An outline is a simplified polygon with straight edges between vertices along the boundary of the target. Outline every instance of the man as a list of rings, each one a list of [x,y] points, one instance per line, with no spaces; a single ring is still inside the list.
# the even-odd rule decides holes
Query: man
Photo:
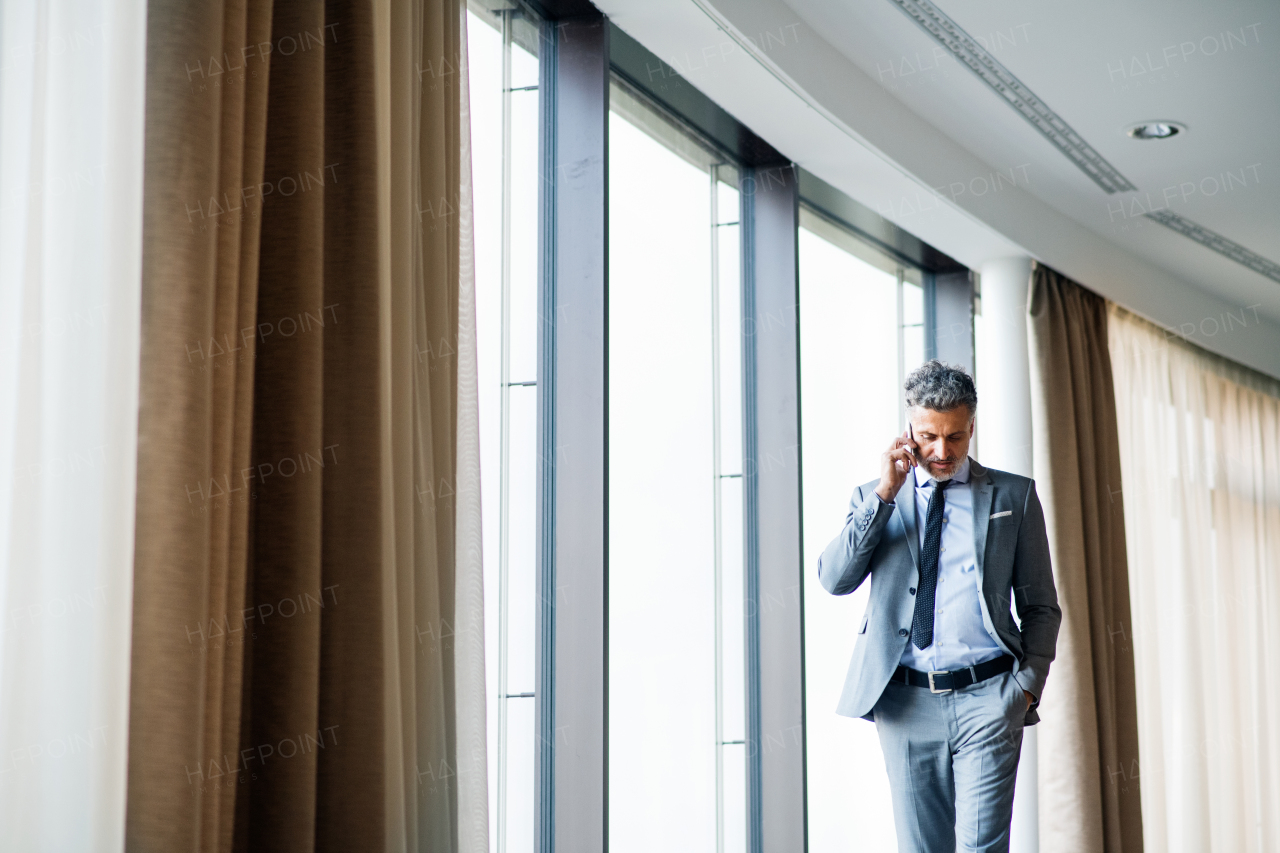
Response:
[[[855,489],[844,529],[825,549],[817,565],[821,583],[830,594],[848,595],[870,577],[871,588],[837,713],[875,721],[888,770],[900,853],[1008,850],[1013,795],[1024,726],[1035,724],[1061,619],[1052,573],[1043,512],[1032,479],[983,467],[968,456],[978,398],[972,378],[962,370],[934,360],[912,372],[905,384],[909,429],[881,455],[879,478]],[[1021,623],[1019,628],[1010,612],[1011,592]]]

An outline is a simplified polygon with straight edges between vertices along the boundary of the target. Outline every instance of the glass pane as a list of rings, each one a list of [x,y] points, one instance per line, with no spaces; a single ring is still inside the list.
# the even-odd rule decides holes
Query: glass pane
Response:
[[[740,244],[738,174],[731,166],[718,167],[718,180],[713,190],[716,195],[717,211],[715,235],[718,264],[718,301],[716,307],[719,325],[721,512],[719,539],[721,551],[721,592],[719,604],[721,615],[721,739],[726,742],[745,741],[745,625],[744,600],[742,443],[741,380],[742,323],[741,313]],[[746,846],[746,799],[744,746],[740,743],[722,744],[722,821],[720,829],[725,853],[744,853]]]
[[[869,264],[807,230],[800,229],[801,383],[803,459],[805,642],[809,849],[815,853],[896,850],[887,776],[874,724],[837,715],[835,709],[852,653],[858,625],[868,597],[869,583],[847,597],[830,596],[819,584],[816,571],[817,556],[844,526],[849,500],[856,486],[877,477],[879,455],[897,434],[898,411],[897,352],[897,277]],[[867,352],[882,352],[890,371],[864,369]]]
[[[511,384],[536,380],[538,168],[538,91],[506,91],[504,67],[516,78],[537,78],[537,24],[517,12],[493,13],[478,10],[467,13],[476,291],[485,596],[486,686],[487,690],[491,845],[495,851],[532,851],[534,844],[534,699],[527,697],[535,688],[537,387]],[[433,368],[435,359],[452,356],[456,348],[448,341],[434,341],[419,356],[419,369]],[[423,227],[432,227],[431,219],[456,214],[447,204],[420,211]],[[439,482],[423,500],[451,494],[449,483]]]
[[[724,751],[724,853],[743,853],[747,848],[746,840],[747,826],[746,793],[746,747],[740,744],[725,746]]]
[[[518,10],[512,10],[512,88],[517,89],[527,89],[539,85],[539,68],[538,57],[539,31],[537,22]]]
[[[615,113],[610,118],[609,421],[609,849],[617,853],[648,853],[655,849],[706,851],[716,846],[715,699],[714,502],[712,408],[710,177]]]
[[[739,199],[737,189],[720,183],[718,187],[718,209],[721,222],[731,222],[736,224],[722,224],[716,230],[718,254],[718,268],[720,347],[721,470],[725,475],[742,473],[741,364],[741,332],[740,229],[737,224]]]
[[[535,688],[536,534],[537,388],[516,386],[510,389],[508,552],[508,693],[532,692]]]
[[[908,374],[925,361],[924,335],[923,326],[910,326],[904,329],[904,369]]]
[[[745,740],[745,654],[743,572],[743,490],[741,478],[724,478],[722,482],[722,527],[721,531],[722,553],[722,617],[723,739],[727,741]],[[732,795],[732,788],[726,785],[726,791]]]
[[[509,853],[533,853],[535,846],[534,817],[535,813],[535,700],[530,698],[508,700],[508,723],[507,784],[505,850]],[[497,846],[494,838],[490,846]]]
[[[511,195],[510,242],[511,356],[510,377],[513,382],[536,380],[538,246],[538,150],[539,134],[538,115],[539,93],[535,90],[511,92]],[[521,85],[517,80],[516,69],[533,69],[522,74],[527,78],[531,73],[533,85],[537,83],[537,60],[518,45],[512,45],[513,88]]]
[[[718,224],[738,223],[740,214],[739,205],[739,191],[737,185],[739,174],[732,166],[723,165],[719,168],[717,189],[718,219]]]
[[[925,361],[924,321],[924,304],[923,287],[908,281],[903,283],[904,333],[904,373],[909,373]]]
[[[924,308],[923,289],[920,285],[905,281],[904,286],[904,325],[911,326],[923,326],[924,318]]]

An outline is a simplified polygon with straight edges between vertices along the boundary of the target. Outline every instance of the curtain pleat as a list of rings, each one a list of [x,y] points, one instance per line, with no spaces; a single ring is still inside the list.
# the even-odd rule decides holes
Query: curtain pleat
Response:
[[[349,450],[324,475],[321,546],[324,582],[345,594],[325,615],[320,650],[320,726],[337,726],[338,748],[319,755],[316,801],[316,850],[348,851],[379,838],[385,845],[388,828],[383,806],[386,795],[386,632],[388,615],[384,597],[386,562],[395,558],[388,550],[383,528],[387,497],[383,471],[389,449],[386,434],[390,413],[383,348],[387,346],[383,315],[387,296],[379,240],[384,215],[379,203],[379,175],[372,7],[368,4],[343,4],[341,19],[328,10],[343,32],[326,57],[324,138],[327,161],[342,164],[341,179],[326,188],[323,269],[325,302],[344,307],[339,322],[325,330],[323,430],[326,444]]]
[[[479,714],[479,754],[473,743],[463,781],[457,751],[459,701],[455,686],[455,587],[463,575],[474,605],[480,579],[473,336],[469,361],[460,357],[460,182],[469,165],[461,145],[462,5],[414,0],[186,3],[152,2],[149,18],[141,392],[127,846],[144,851],[457,850],[459,785],[485,792],[482,633],[469,637],[466,713]],[[458,455],[466,455],[471,517],[458,522]],[[436,55],[452,59],[453,74],[422,74]],[[470,542],[466,566],[456,560],[455,535]],[[458,375],[462,363],[471,384],[460,408]],[[448,199],[453,213],[421,218]]]
[[[1042,700],[1039,739],[1040,849],[1046,853],[1132,853],[1143,850],[1140,780],[1134,770],[1138,765],[1137,711],[1129,591],[1115,399],[1108,346],[1106,301],[1039,263],[1034,270],[1029,304],[1035,469],[1045,507],[1054,572],[1063,614],[1053,681]]]
[[[1125,483],[1124,497],[1134,605],[1132,638],[1138,663],[1139,731],[1143,746],[1141,773],[1146,841],[1150,850],[1258,853],[1280,849],[1280,738],[1274,724],[1280,699],[1280,683],[1267,675],[1280,667],[1280,581],[1280,382],[1206,351],[1116,305],[1110,305],[1109,328]],[[1226,331],[1248,326],[1253,318],[1244,310],[1221,317]]]
[[[317,765],[335,739],[341,744],[343,730],[323,731],[331,722],[318,717],[321,619],[342,611],[348,591],[321,577],[322,491],[347,459],[323,430],[325,350],[351,308],[328,298],[324,268],[326,200],[350,173],[326,151],[324,132],[326,117],[325,67],[342,42],[322,39],[307,50],[269,56],[265,153],[258,225],[261,236],[253,382],[251,554],[246,582],[245,669],[240,764],[251,783],[238,786],[239,849],[310,850],[316,829]],[[269,43],[278,51],[299,33],[327,34],[324,2],[303,0],[270,6]],[[317,742],[324,735],[325,752],[314,747],[281,761],[265,754],[306,732]]]
[[[240,614],[245,609],[248,541],[246,486],[239,474],[251,465],[252,404],[255,340],[251,331],[247,337],[241,331],[254,326],[258,293],[259,233],[257,217],[250,218],[242,188],[261,185],[265,144],[266,77],[264,73],[222,93],[219,157],[219,183],[226,212],[218,217],[215,229],[217,235],[214,333],[209,352],[214,401],[211,447],[213,471],[226,493],[226,500],[214,500],[210,485],[210,555],[208,618],[206,720],[203,753],[228,776],[233,776],[241,731],[240,700],[243,672],[243,643],[232,642],[230,614]],[[227,849],[233,829],[235,787],[213,784],[202,801],[201,842],[204,849]],[[262,43],[268,35],[269,7],[240,0],[229,0],[224,11],[223,46],[228,47]],[[216,619],[227,639],[215,643],[212,636]],[[233,216],[232,206],[240,206],[242,217]],[[215,345],[224,351],[215,355]]]
[[[428,151],[458,150],[460,119],[460,70],[462,5],[444,3],[422,16],[414,74],[420,82],[416,99],[422,120],[416,123],[414,160],[422,165],[416,176],[415,233],[419,242],[417,261],[424,279],[450,281],[452,290],[425,291],[417,311],[415,337],[421,344],[414,362],[415,397],[422,403],[416,412],[419,491],[424,501],[419,510],[432,512],[437,522],[420,540],[424,560],[452,568],[456,564],[453,540],[458,483],[455,474],[459,267],[458,218],[459,157],[441,159],[425,156]],[[453,571],[439,571],[419,595],[419,636],[423,650],[416,673],[426,688],[418,693],[434,706],[419,709],[416,762],[423,800],[419,823],[423,846],[429,849],[455,848],[458,841],[456,822],[458,763],[456,756],[455,638],[455,579]]]
[[[414,567],[421,554],[414,544],[414,467],[401,465],[390,470],[393,520],[394,573],[389,576],[389,590],[394,591],[397,630],[389,632],[388,671],[395,676],[389,684],[388,729],[394,742],[387,747],[387,821],[407,849],[419,849],[416,828],[416,775],[412,759],[415,733],[411,725],[416,713],[414,666],[414,632],[405,628],[415,624],[417,575]],[[390,277],[394,282],[414,278],[414,177],[418,170],[412,142],[419,115],[412,95],[417,85],[411,67],[418,38],[413,25],[422,17],[419,9],[407,3],[379,4],[379,47],[386,56],[387,75],[380,88],[387,168],[380,175],[388,213],[385,244]],[[412,377],[415,305],[413,290],[394,289],[388,318],[391,340],[389,363],[393,412],[390,438],[398,459],[413,459],[413,435],[416,427]],[[403,175],[404,180],[390,181],[390,174]]]
[[[127,808],[126,835],[129,849],[151,851],[200,849],[203,791],[217,766],[219,782],[226,775],[217,753],[206,753],[209,647],[226,642],[225,628],[216,640],[211,638],[210,577],[226,571],[212,564],[210,503],[215,490],[229,491],[230,484],[219,481],[211,446],[215,421],[214,369],[227,370],[226,346],[216,341],[218,218],[222,108],[208,63],[223,53],[223,4],[171,2],[152,3],[148,10],[146,135],[144,168],[142,304]]]

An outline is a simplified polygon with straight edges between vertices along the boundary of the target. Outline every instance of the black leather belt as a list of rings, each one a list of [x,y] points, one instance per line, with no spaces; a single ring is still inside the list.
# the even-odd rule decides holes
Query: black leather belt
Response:
[[[973,666],[951,671],[937,671],[923,672],[901,665],[896,668],[891,680],[896,682],[919,687],[928,687],[932,693],[944,693],[963,688],[1011,670],[1015,660],[1013,656],[1006,654],[996,658]]]

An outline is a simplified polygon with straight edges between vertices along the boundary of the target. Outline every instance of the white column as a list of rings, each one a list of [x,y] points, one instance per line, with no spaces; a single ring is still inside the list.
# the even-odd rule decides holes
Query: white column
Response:
[[[985,465],[1029,477],[1033,476],[1032,429],[1027,321],[1027,307],[1032,260],[1026,256],[988,260],[980,268],[984,343],[990,354],[978,376],[979,407],[977,426],[981,462]],[[1037,732],[1035,726],[1025,729],[1014,801],[1010,853],[1038,853]]]
[[[1031,260],[1025,257],[990,259],[980,269],[984,343],[990,356],[978,377],[979,407],[977,422],[981,462],[985,465],[1025,476],[1032,477],[1032,431],[1027,324],[1026,319]]]

